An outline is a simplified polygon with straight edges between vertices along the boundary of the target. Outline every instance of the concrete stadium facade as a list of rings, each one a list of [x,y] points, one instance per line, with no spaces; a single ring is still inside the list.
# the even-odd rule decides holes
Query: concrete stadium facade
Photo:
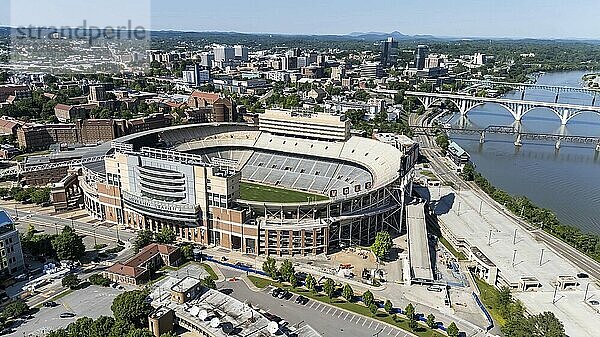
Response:
[[[402,231],[405,197],[411,193],[414,164],[418,156],[418,145],[402,149],[371,139],[353,136],[341,141],[327,141],[323,139],[266,132],[254,125],[230,123],[175,126],[141,133],[121,138],[114,142],[103,161],[83,164],[80,178],[86,211],[100,220],[123,227],[159,231],[165,227],[173,229],[179,240],[206,245],[213,245],[254,255],[298,255],[327,254],[343,247],[372,244],[377,231]],[[268,202],[244,200],[240,193],[240,185],[246,182],[327,196],[328,200],[316,201],[308,198],[306,202]]]

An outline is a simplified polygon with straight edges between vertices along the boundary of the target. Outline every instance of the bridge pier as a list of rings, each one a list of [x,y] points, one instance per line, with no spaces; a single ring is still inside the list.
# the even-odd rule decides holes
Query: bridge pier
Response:
[[[515,140],[514,144],[516,147],[520,147],[522,146],[521,135],[522,134],[518,134]]]
[[[561,125],[565,126],[570,118],[571,114],[571,113],[569,109],[565,109],[562,111],[561,120]]]
[[[595,150],[596,152],[600,152],[600,143],[599,141],[596,145]]]
[[[480,144],[484,144],[485,140],[485,132],[481,132],[480,134],[480,138],[479,142]]]
[[[559,138],[555,144],[555,149],[558,150],[559,150],[561,145],[561,141]]]

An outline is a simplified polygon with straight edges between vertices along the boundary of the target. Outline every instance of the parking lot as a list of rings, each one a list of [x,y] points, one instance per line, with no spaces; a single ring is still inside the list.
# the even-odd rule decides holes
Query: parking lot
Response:
[[[6,336],[24,337],[22,336],[43,336],[50,331],[59,328],[64,327],[82,317],[96,318],[103,315],[108,316],[112,316],[111,307],[113,299],[124,290],[107,287],[100,287],[91,285],[84,289],[78,290],[66,296],[55,301],[59,305],[51,308],[44,307],[40,308],[39,312],[35,313],[31,319],[23,321],[21,325],[16,328],[16,331]],[[71,318],[60,318],[61,313],[66,312],[73,313],[76,315]]]
[[[226,268],[220,268],[228,280],[219,284],[219,289],[225,292],[231,291],[231,295],[241,301],[245,301],[267,313],[281,318],[287,325],[298,327],[309,325],[316,330],[323,336],[338,336],[357,337],[372,336],[376,334],[381,337],[389,336],[396,337],[412,336],[408,333],[392,327],[376,320],[338,309],[310,299],[305,305],[294,303],[298,295],[294,295],[287,299],[281,299],[274,297],[270,294],[272,288],[267,288],[257,292],[250,290],[242,280],[231,281],[232,277],[240,276],[240,272]]]

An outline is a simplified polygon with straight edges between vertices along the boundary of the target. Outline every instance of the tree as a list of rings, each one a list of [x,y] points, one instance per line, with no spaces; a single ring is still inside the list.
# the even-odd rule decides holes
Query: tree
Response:
[[[68,274],[62,278],[61,283],[63,287],[67,287],[71,289],[76,289],[80,282],[80,281],[77,276],[78,275],[73,274]]]
[[[372,293],[368,290],[362,294],[362,302],[363,302],[365,306],[369,307],[370,305],[374,303],[374,297]]]
[[[537,315],[534,315],[528,318],[529,325],[533,328],[533,336],[538,337],[564,337],[566,336],[563,324],[557,319],[553,312],[544,312]]]
[[[113,301],[111,309],[116,320],[128,322],[138,327],[144,327],[147,323],[147,318],[152,309],[149,303],[145,302],[148,293],[138,290],[130,291],[118,295]]]
[[[404,313],[408,320],[409,326],[412,330],[415,330],[418,326],[417,321],[416,323],[415,309],[411,302],[406,307]]]
[[[137,252],[146,246],[152,243],[154,239],[154,235],[152,231],[148,230],[143,230],[139,231],[134,242],[134,247]]]
[[[306,288],[312,292],[315,293],[316,291],[316,281],[312,275],[310,274],[309,273],[306,277],[305,282]]]
[[[130,322],[119,320],[115,320],[115,323],[112,328],[108,337],[122,337],[126,335],[129,331],[134,329],[135,328]]]
[[[271,257],[267,257],[267,259],[263,262],[263,266],[262,268],[265,273],[273,279],[277,279],[278,272],[275,259]]]
[[[111,280],[98,274],[94,274],[89,277],[88,280],[91,284],[106,287],[108,287],[112,282]]]
[[[125,336],[128,337],[156,337],[146,328],[139,328],[129,331],[129,333]]]
[[[66,260],[75,261],[80,259],[84,256],[85,252],[85,246],[81,237],[75,233],[74,229],[68,226],[65,226],[60,234],[56,236],[52,239],[52,246],[56,253],[57,258],[60,260]]]
[[[442,153],[445,154],[450,144],[448,136],[444,133],[440,133],[435,139],[436,144],[442,149]]]
[[[427,317],[426,322],[427,326],[433,329],[437,328],[437,324],[435,320],[435,316],[433,314],[429,314]]]
[[[66,330],[61,328],[50,332],[45,336],[47,337],[70,337],[70,335]]]
[[[390,235],[387,231],[383,231],[377,233],[374,244],[372,244],[371,249],[378,259],[381,259],[388,254],[392,247],[392,240]]]
[[[155,241],[162,244],[170,244],[176,241],[176,234],[172,229],[165,227],[163,227],[155,236]]]
[[[368,307],[369,310],[373,316],[377,313],[378,309],[377,305],[375,303],[371,303]]]
[[[101,316],[95,320],[91,327],[90,332],[90,337],[105,337],[109,335],[115,323],[114,318],[106,316]]]
[[[71,337],[89,337],[91,332],[92,327],[94,322],[92,318],[86,317],[82,317],[67,326],[67,331]]]
[[[28,312],[29,312],[30,308],[29,307],[24,301],[20,300],[17,300],[7,305],[6,306],[3,311],[2,314],[5,318],[15,318],[20,316]]]
[[[462,170],[460,175],[463,180],[468,181],[473,181],[475,178],[475,170],[474,165],[470,162],[469,162],[465,164]]]
[[[183,258],[187,261],[195,260],[194,259],[194,255],[193,251],[194,249],[193,245],[188,243],[189,244],[183,244],[180,248]]]
[[[204,286],[210,289],[216,289],[216,285],[215,281],[212,276],[206,276],[203,280],[202,282]]]
[[[333,280],[329,278],[328,278],[324,281],[323,286],[323,290],[327,295],[330,299],[334,297],[333,296],[335,292],[335,284]]]
[[[345,284],[342,290],[342,296],[349,302],[353,302],[354,298],[354,292],[352,288],[349,284]]]
[[[293,288],[295,288],[297,286],[298,282],[298,280],[295,274],[291,274],[288,280],[288,281]]]
[[[391,314],[393,309],[393,307],[392,302],[388,299],[387,299],[384,304],[384,309],[387,313]]]
[[[285,260],[284,260],[279,270],[279,274],[282,279],[285,280],[289,280],[290,276],[295,274],[295,270],[293,265],[291,261],[287,259]]]
[[[446,331],[449,337],[458,337],[459,335],[459,330],[455,323],[453,322],[451,322]]]

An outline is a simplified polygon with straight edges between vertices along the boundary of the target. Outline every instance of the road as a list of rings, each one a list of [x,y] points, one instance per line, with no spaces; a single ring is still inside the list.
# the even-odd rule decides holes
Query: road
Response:
[[[571,263],[595,278],[600,281],[600,263],[599,263],[548,233],[535,227],[524,221],[500,205],[488,195],[484,192],[473,182],[466,182],[462,180],[458,174],[443,161],[431,138],[425,135],[419,135],[419,140],[422,146],[421,151],[430,161],[430,165],[443,180],[455,182],[459,189],[469,189],[476,193],[485,202],[499,212],[510,218],[522,229],[530,233],[537,241],[542,242],[569,261]],[[415,114],[411,114],[409,121],[410,125],[429,126],[428,119],[426,115],[419,116]]]
[[[307,324],[316,330],[323,336],[336,336],[359,337],[372,336],[376,335],[380,337],[402,337],[415,336],[410,333],[393,327],[373,319],[338,309],[324,304],[320,302],[311,300],[305,305],[295,304],[296,294],[289,300],[278,299],[271,296],[268,288],[257,292],[250,290],[244,282],[238,279],[237,281],[225,281],[217,285],[221,290],[228,289],[233,290],[232,296],[239,300],[247,302],[281,318],[293,326],[300,327]],[[241,271],[225,267],[219,267],[227,279],[239,276]]]
[[[5,211],[10,214],[13,219],[17,219],[16,215],[18,214],[18,221],[53,229],[56,231],[60,231],[65,226],[73,226],[77,234],[93,237],[94,236],[113,242],[117,242],[117,238],[122,241],[127,241],[133,237],[134,237],[134,233],[120,229],[117,234],[116,226],[110,227],[97,224],[91,224],[76,220],[66,219],[56,216],[49,215],[31,211],[19,210],[2,205],[0,209]]]

